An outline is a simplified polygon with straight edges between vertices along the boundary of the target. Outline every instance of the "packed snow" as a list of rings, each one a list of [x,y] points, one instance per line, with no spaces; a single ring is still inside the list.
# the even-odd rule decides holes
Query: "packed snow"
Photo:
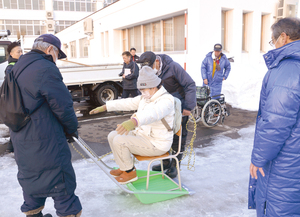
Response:
[[[172,216],[239,217],[249,217],[256,216],[255,210],[247,210],[247,202],[249,171],[250,158],[254,135],[254,125],[237,131],[241,138],[236,139],[232,139],[223,135],[215,136],[207,147],[194,149],[196,153],[195,170],[193,171],[188,170],[186,166],[181,167],[182,181],[186,186],[195,191],[195,194],[190,196],[183,196],[167,201],[146,205],[142,204],[135,196],[124,192],[110,180],[100,168],[89,160],[80,160],[73,162],[77,178],[77,186],[76,193],[80,198],[83,208],[83,217],[102,216],[107,216],[111,217],[118,216]],[[223,84],[223,92],[226,98],[226,102],[235,107],[254,111],[258,109],[259,96],[262,80],[267,70],[262,60],[261,63],[257,65],[232,63],[232,70],[228,78]],[[22,190],[16,178],[17,172],[17,167],[12,153],[0,158],[0,175],[1,179],[0,198],[0,217],[25,216],[20,212],[20,207],[23,203],[22,194]],[[0,124],[0,145],[8,141],[8,130],[6,126]],[[56,217],[52,199],[48,197],[43,214],[50,213]],[[140,162],[135,166],[139,169],[146,169],[146,162]],[[107,156],[104,161],[112,166],[116,166],[111,161],[112,156]],[[187,163],[187,159],[184,159],[183,164]]]
[[[247,210],[247,197],[250,157],[253,142],[254,126],[251,126],[238,131],[240,138],[234,140],[225,136],[217,136],[208,147],[195,149],[196,154],[195,171],[187,170],[187,166],[182,166],[181,170],[183,183],[190,188],[195,191],[195,195],[188,195],[179,197],[171,200],[147,205],[143,204],[133,195],[124,192],[110,180],[100,168],[89,160],[80,160],[73,163],[77,178],[77,186],[76,193],[80,198],[83,208],[83,216],[90,217],[95,216],[107,216],[111,217],[118,216],[177,216],[236,217],[246,217],[255,216],[255,210]],[[0,158],[0,178],[1,176],[0,201],[1,206],[0,213],[0,217],[24,216],[20,211],[19,207],[23,203],[22,196],[22,191],[19,185],[16,177],[17,171],[17,167],[12,154],[8,154]],[[48,198],[45,206],[44,213],[48,213],[55,214],[52,198]],[[146,169],[146,162],[140,162],[135,166],[139,169]],[[107,156],[104,160],[111,165],[114,165],[111,161],[112,156]],[[184,159],[183,164],[187,164],[187,159]]]

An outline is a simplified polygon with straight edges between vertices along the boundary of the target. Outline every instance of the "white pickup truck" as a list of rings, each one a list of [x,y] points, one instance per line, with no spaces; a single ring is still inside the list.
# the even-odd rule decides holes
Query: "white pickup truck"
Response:
[[[111,65],[106,65],[71,67],[59,67],[60,71],[62,74],[64,82],[68,88],[72,96],[74,101],[80,101],[85,100],[92,103],[96,105],[102,105],[106,103],[106,101],[117,99],[122,92],[122,86],[121,82],[123,77],[118,76],[122,69],[122,64],[109,64]]]

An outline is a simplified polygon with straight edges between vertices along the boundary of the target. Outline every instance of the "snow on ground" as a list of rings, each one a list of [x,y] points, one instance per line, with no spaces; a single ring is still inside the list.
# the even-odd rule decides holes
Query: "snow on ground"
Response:
[[[255,210],[247,210],[247,199],[250,156],[252,148],[254,133],[254,126],[238,130],[240,138],[234,140],[225,136],[218,136],[213,139],[208,147],[195,149],[196,154],[195,171],[189,171],[186,167],[182,166],[182,182],[197,193],[191,196],[184,196],[162,202],[147,205],[143,204],[133,195],[124,192],[110,180],[98,166],[85,160],[80,160],[73,163],[77,178],[77,185],[76,194],[80,197],[83,207],[83,217],[90,217],[107,216],[112,217],[125,216],[180,216],[231,217],[255,217]],[[17,167],[12,154],[0,158],[0,178],[1,176],[0,201],[1,206],[0,213],[0,217],[23,216],[19,208],[22,203],[22,191],[17,181]],[[55,212],[52,199],[48,197],[44,211],[44,214],[49,212],[54,216]],[[146,169],[146,162],[140,162],[135,166],[139,169]],[[112,166],[111,160],[112,156],[109,156],[104,159]],[[184,159],[183,164],[187,163],[187,159]]]

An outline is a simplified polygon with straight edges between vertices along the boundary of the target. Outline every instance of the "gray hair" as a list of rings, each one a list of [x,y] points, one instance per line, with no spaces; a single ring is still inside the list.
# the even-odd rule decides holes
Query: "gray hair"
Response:
[[[35,41],[32,47],[32,49],[37,49],[43,51],[45,51],[49,46],[53,46],[53,48],[55,52],[59,52],[58,48],[55,46],[47,42],[39,41]]]
[[[271,26],[271,28],[274,39],[278,39],[281,34],[283,32],[290,37],[291,40],[296,40],[300,39],[300,19],[296,18],[284,18],[279,20]]]

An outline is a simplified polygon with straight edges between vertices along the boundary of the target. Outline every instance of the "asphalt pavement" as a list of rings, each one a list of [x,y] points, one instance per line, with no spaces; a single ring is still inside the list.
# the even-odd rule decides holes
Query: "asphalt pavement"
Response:
[[[107,112],[95,115],[88,115],[89,111],[95,107],[85,102],[75,103],[74,104],[74,109],[78,118],[79,126],[78,130],[79,132],[79,136],[100,156],[101,156],[111,151],[107,139],[107,135],[112,131],[116,129],[117,125],[130,118],[133,112]],[[197,125],[196,132],[196,138],[194,142],[194,148],[202,148],[208,146],[210,142],[215,136],[220,135],[226,136],[230,139],[236,139],[240,137],[237,131],[250,125],[254,125],[257,112],[233,108],[229,105],[226,106],[230,108],[230,116],[226,117],[223,125],[221,124],[211,128],[205,127],[200,121]],[[82,156],[76,151],[79,151],[86,156],[84,153],[76,143],[74,143],[74,148],[71,144],[70,147],[72,154],[72,160],[82,159]],[[0,145],[0,155],[4,154],[7,145]],[[194,126],[192,122],[189,122],[188,129],[193,130]],[[193,133],[189,132],[187,142],[188,145]]]

